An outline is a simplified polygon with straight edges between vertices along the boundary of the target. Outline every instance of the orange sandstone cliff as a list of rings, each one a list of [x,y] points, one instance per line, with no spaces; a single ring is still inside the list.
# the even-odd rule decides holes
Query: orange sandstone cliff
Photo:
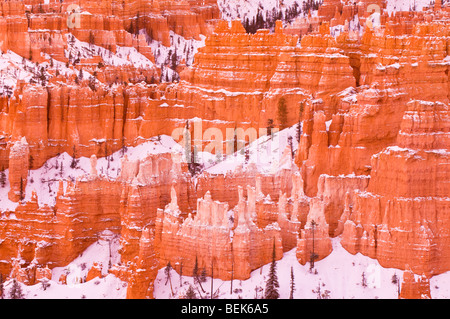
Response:
[[[67,265],[98,239],[98,234],[107,229],[120,236],[121,262],[110,266],[109,272],[128,283],[127,298],[152,298],[157,271],[168,264],[190,276],[196,264],[208,274],[224,280],[249,278],[252,271],[272,261],[273,246],[277,260],[294,248],[300,264],[324,259],[332,252],[331,237],[339,236],[342,246],[352,254],[361,253],[377,260],[383,267],[405,269],[400,298],[430,297],[429,278],[450,270],[449,230],[449,141],[450,51],[449,7],[440,5],[417,12],[386,13],[386,1],[374,1],[380,9],[379,23],[372,22],[371,2],[324,1],[315,18],[309,13],[286,28],[278,20],[273,32],[263,29],[247,34],[241,21],[222,21],[216,1],[74,1],[28,1],[0,1],[0,62],[2,82],[0,101],[0,168],[5,177],[0,222],[0,273],[30,285],[51,277],[51,269]],[[299,129],[296,145],[281,150],[282,156],[270,171],[263,171],[254,163],[240,163],[230,172],[215,172],[201,166],[196,172],[177,149],[136,157],[127,155],[125,149],[142,146],[173,133],[177,128],[182,134],[172,136],[177,142],[188,130],[195,147],[202,148],[212,140],[211,128],[222,134],[221,145],[247,145],[249,136],[234,138],[234,129],[282,129],[294,126]],[[175,34],[187,39],[205,40],[189,67],[182,63],[173,69],[180,71],[180,81],[164,82],[156,62],[154,41],[172,51],[171,38]],[[88,162],[76,178],[63,178],[63,173],[53,176],[58,190],[48,190],[54,201],[30,190],[36,182],[31,176],[62,154]],[[109,161],[122,151],[114,178],[97,169],[101,160]],[[223,150],[212,152],[216,162],[236,156]],[[89,269],[87,280],[102,274],[98,264]],[[354,26],[358,14],[358,29]]]

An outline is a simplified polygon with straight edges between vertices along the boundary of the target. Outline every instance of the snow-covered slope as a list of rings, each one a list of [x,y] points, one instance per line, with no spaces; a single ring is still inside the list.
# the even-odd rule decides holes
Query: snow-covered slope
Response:
[[[79,58],[91,58],[94,56],[100,56],[107,65],[115,66],[132,65],[137,68],[149,68],[153,66],[153,62],[137,51],[137,49],[133,47],[128,47],[116,46],[116,51],[115,53],[102,47],[96,45],[81,41],[71,34],[67,34],[67,40],[68,46],[65,51],[65,55],[72,63]]]
[[[433,1],[434,0],[387,0],[387,4],[386,8],[389,13],[391,13],[394,11],[410,11],[408,10],[422,11],[423,7],[430,5]]]
[[[67,153],[63,153],[46,161],[44,165],[38,169],[29,171],[25,193],[25,200],[30,200],[33,191],[37,192],[39,205],[45,205],[54,206],[59,180],[63,180],[65,185],[68,180],[73,181],[77,178],[86,174],[90,173],[90,159],[86,157],[81,157],[77,158],[74,164],[73,157]],[[152,141],[145,142],[135,147],[130,147],[118,151],[106,157],[98,158],[96,167],[98,174],[113,180],[116,179],[120,172],[120,158],[126,155],[131,159],[142,159],[151,154],[156,154],[172,152],[181,152],[183,148],[170,137],[162,134],[159,138],[155,137]],[[18,204],[10,201],[7,196],[9,189],[8,174],[10,170],[5,170],[5,186],[0,188],[0,212],[7,210],[14,210]]]
[[[250,164],[254,164],[260,173],[273,173],[283,168],[282,157],[283,153],[288,145],[290,136],[292,139],[292,147],[295,153],[299,142],[296,140],[297,128],[297,124],[295,125],[273,134],[273,137],[266,135],[260,137],[241,150],[232,155],[228,155],[225,159],[206,169],[207,172],[214,174],[223,174],[234,171],[239,166],[243,164],[244,168]],[[246,161],[246,152],[248,158]]]
[[[328,294],[329,298],[336,299],[376,299],[396,299],[398,295],[398,284],[393,283],[394,274],[400,281],[403,271],[397,269],[381,267],[377,261],[360,254],[352,255],[341,246],[339,237],[332,240],[333,244],[333,252],[323,260],[315,262],[315,271],[310,272],[309,263],[303,266],[298,263],[295,254],[295,249],[285,253],[282,259],[276,262],[277,273],[279,284],[280,298],[289,298],[290,290],[291,266],[293,270],[295,287],[294,299],[314,299],[318,297],[317,288],[320,284],[321,294]],[[90,266],[95,262],[108,266],[110,258],[113,264],[121,259],[117,253],[118,243],[116,238],[110,234],[105,234],[69,265],[53,269],[53,275],[48,288],[44,291],[41,284],[30,286],[21,285],[26,299],[67,298],[75,299],[84,298],[125,298],[127,284],[110,274],[103,278],[95,278],[89,282],[79,283],[79,279],[85,277]],[[269,272],[270,263],[250,273],[251,277],[246,280],[233,280],[233,293],[230,293],[231,281],[213,280],[213,292],[219,299],[259,298],[263,296],[266,278]],[[157,299],[168,299],[183,296],[189,285],[195,286],[192,277],[183,275],[180,288],[180,275],[172,270],[171,275],[173,295],[169,283],[166,286],[165,267],[161,267],[156,278],[154,294]],[[430,279],[432,298],[450,298],[450,271]],[[202,283],[207,293],[201,293],[201,289],[196,289],[197,294],[206,297],[210,296],[211,279],[207,277],[206,282]],[[62,272],[68,272],[68,285],[60,285],[57,281]],[[12,282],[8,280],[5,284],[6,297],[8,298]],[[365,280],[366,286],[363,285],[363,273]],[[104,273],[108,270],[105,266]]]
[[[65,267],[57,267],[52,270],[52,280],[48,281],[49,286],[44,290],[42,283],[31,286],[20,284],[25,297],[25,299],[82,299],[86,298],[91,299],[124,299],[126,296],[127,283],[123,282],[113,275],[108,274],[108,266],[120,262],[120,255],[118,254],[119,242],[118,237],[108,232],[104,232],[99,236],[99,240],[86,249],[79,257]],[[87,282],[84,281],[90,268],[95,263],[102,265],[102,274],[106,276],[102,278],[97,277]],[[6,297],[9,298],[9,291],[11,288],[12,280],[8,280],[5,284]],[[67,275],[67,285],[63,285],[58,282],[60,277],[63,273]]]
[[[206,36],[200,35],[201,40],[190,39],[186,39],[170,30],[170,47],[166,47],[159,41],[151,39],[147,34],[145,29],[140,30],[140,34],[144,34],[155,58],[155,63],[158,68],[161,68],[161,77],[162,81],[170,82],[178,79],[178,75],[174,69],[177,66],[184,60],[185,64],[188,66],[192,65],[194,60],[194,56],[197,52],[199,48],[204,46]]]
[[[264,17],[268,17],[268,15],[274,11],[280,11],[285,12],[289,8],[291,8],[296,5],[300,8],[302,8],[304,2],[307,2],[307,0],[218,0],[217,2],[222,15],[222,19],[229,20],[240,19],[243,21],[247,18],[250,20],[254,18],[258,14],[258,10],[262,12]]]
[[[283,258],[277,262],[277,275],[280,286],[279,290],[280,298],[287,299],[290,293],[291,266],[293,268],[295,288],[294,299],[312,299],[317,298],[317,288],[320,284],[321,294],[328,290],[329,297],[334,299],[371,298],[389,299],[398,297],[397,284],[392,283],[393,276],[402,277],[402,270],[382,268],[377,261],[360,254],[352,255],[343,248],[340,243],[340,238],[334,238],[333,243],[333,252],[326,258],[315,263],[316,275],[315,271],[311,272],[309,264],[303,266],[299,264],[296,258],[294,249],[284,254]],[[262,298],[266,280],[269,272],[270,263],[250,273],[251,277],[247,280],[233,280],[233,293],[230,293],[231,281],[224,281],[214,278],[213,289],[220,299],[233,299],[242,298],[247,299]],[[194,286],[193,277],[183,276],[181,288],[179,274],[172,270],[171,275],[174,294],[172,295],[170,284],[166,285],[165,268],[161,268],[155,281],[155,297],[163,299],[181,297],[190,285]],[[205,297],[210,296],[211,279],[207,278],[206,282],[202,284],[207,292],[202,294],[199,288],[196,293]],[[363,272],[365,277],[366,287],[363,286]]]
[[[4,52],[0,51],[0,95],[4,95],[11,96],[13,93],[18,81],[30,82],[47,81],[50,75],[46,71],[48,63],[37,64],[30,61],[11,51]]]

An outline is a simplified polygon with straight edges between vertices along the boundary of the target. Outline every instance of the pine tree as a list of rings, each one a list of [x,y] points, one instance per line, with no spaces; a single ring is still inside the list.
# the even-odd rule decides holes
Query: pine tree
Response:
[[[187,291],[186,292],[185,298],[188,299],[198,299],[196,294],[192,286],[193,285],[189,285],[189,287]]]
[[[169,261],[164,271],[166,278],[165,286],[166,284],[167,286],[167,284],[171,278],[171,273],[172,267],[170,261]]]
[[[166,286],[168,281],[170,284],[170,286],[172,294],[173,296],[173,289],[171,279],[171,273],[172,267],[170,261],[169,261],[164,271],[166,276],[166,284],[165,282]]]
[[[180,287],[182,287],[183,275],[183,264],[181,261],[180,266],[180,270],[179,277]]]
[[[310,271],[312,274],[312,270],[314,267],[315,258],[316,260],[319,256],[315,253],[315,226],[318,224],[313,220],[311,221],[312,235],[312,250],[310,256]],[[317,270],[316,271],[317,273]]]
[[[295,290],[295,284],[293,268],[291,265],[291,273],[290,290],[290,297],[288,298],[293,299],[293,295]]]
[[[291,152],[291,157],[293,160],[294,156],[293,142],[292,139],[293,139],[292,136],[288,136],[288,144],[290,148]]]
[[[278,290],[279,286],[276,270],[276,257],[275,242],[275,238],[273,244],[272,260],[271,267],[270,265],[269,275],[268,279],[266,283],[265,294],[265,299],[277,299],[279,298],[279,294]]]
[[[362,282],[361,280],[362,287],[365,287],[363,288],[367,287],[367,281],[364,271],[362,274]]]
[[[248,164],[250,156],[249,151],[249,147],[246,147],[244,151],[244,156],[245,164]]]
[[[296,137],[297,143],[299,143],[301,138],[302,130],[301,122],[299,119],[299,121],[296,128]]]
[[[214,281],[214,275],[213,260],[211,262],[211,292],[210,290],[211,299],[215,298],[214,297],[214,287],[213,289]]]
[[[76,158],[76,151],[75,146],[74,144],[73,149],[72,160],[70,166],[70,168],[75,169],[77,165],[78,162]]]
[[[200,282],[206,282],[206,270],[204,267],[201,272],[200,278]]]
[[[330,299],[330,291],[325,289],[326,290],[322,291],[321,286],[325,286],[325,284],[321,284],[319,280],[319,282],[318,285],[316,289],[317,290],[312,290],[313,293],[316,293],[317,297],[317,299]]]
[[[201,288],[202,292],[206,292],[205,291],[202,286],[201,281],[199,277],[199,274],[198,259],[196,255],[195,265],[194,266],[193,273],[194,283],[195,283],[199,284],[200,288]]]
[[[24,299],[24,295],[22,291],[22,289],[20,285],[15,278],[14,280],[13,278],[13,283],[9,293],[10,293],[10,299]]]
[[[272,131],[274,127],[273,123],[273,119],[268,119],[267,121],[267,125],[266,130],[267,128],[267,134],[271,136],[272,139],[272,135],[273,131]]]
[[[198,273],[199,269],[198,268],[198,259],[196,255],[195,264],[193,269],[193,273],[192,276],[194,279],[194,283],[198,282],[199,281],[198,278],[199,274]]]
[[[393,284],[397,284],[398,280],[398,278],[396,274],[395,273],[392,277],[391,281]]]
[[[171,57],[170,58],[171,62],[171,66],[172,70],[176,71],[177,65],[178,65],[177,58],[176,49],[177,51],[176,46],[173,52]]]
[[[60,176],[63,177],[64,172],[63,163],[64,162],[61,162],[60,169]]]
[[[24,189],[23,180],[21,177],[20,182],[19,197],[20,201],[23,201],[24,199]]]
[[[0,184],[3,189],[6,185],[6,174],[4,170],[4,166],[2,166],[2,168],[0,172]]]
[[[4,292],[3,277],[1,273],[0,274],[0,299],[4,299]]]

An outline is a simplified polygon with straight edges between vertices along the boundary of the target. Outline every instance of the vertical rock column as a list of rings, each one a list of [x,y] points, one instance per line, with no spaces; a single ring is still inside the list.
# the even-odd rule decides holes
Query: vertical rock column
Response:
[[[10,190],[8,194],[8,198],[12,201],[17,202],[25,198],[25,190],[27,182],[27,177],[29,166],[29,146],[25,137],[22,137],[21,139],[13,144],[10,149],[9,162],[9,174]]]

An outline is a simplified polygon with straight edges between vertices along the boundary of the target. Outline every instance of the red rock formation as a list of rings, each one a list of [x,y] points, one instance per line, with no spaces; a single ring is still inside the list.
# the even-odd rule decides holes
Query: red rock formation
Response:
[[[89,270],[87,275],[86,278],[86,282],[96,278],[102,278],[102,267],[96,261]]]
[[[429,279],[425,276],[421,276],[415,275],[411,270],[406,270],[403,274],[401,285],[401,289],[399,299],[431,299],[430,284]]]
[[[107,228],[121,235],[122,265],[115,265],[110,271],[129,283],[128,298],[151,298],[157,269],[170,261],[177,270],[183,262],[184,273],[192,272],[196,255],[200,266],[222,279],[247,278],[252,270],[270,261],[274,240],[278,259],[282,252],[297,247],[297,257],[302,264],[308,263],[312,248],[314,219],[314,249],[321,260],[331,252],[330,236],[342,235],[342,244],[347,250],[377,258],[382,266],[411,269],[429,276],[449,270],[448,228],[449,132],[448,110],[449,94],[449,11],[437,4],[433,11],[387,14],[381,12],[380,26],[370,27],[368,20],[370,3],[385,8],[385,1],[325,1],[315,19],[311,15],[285,31],[278,21],[273,34],[266,30],[247,35],[239,22],[219,22],[214,32],[210,32],[219,14],[215,1],[75,1],[28,1],[0,1],[0,50],[10,50],[39,64],[34,79],[17,81],[12,95],[0,97],[0,167],[9,168],[9,200],[19,201],[21,188],[25,189],[28,170],[40,167],[49,158],[63,152],[92,158],[92,172],[74,182],[61,182],[54,207],[39,206],[36,195],[18,204],[17,209],[3,212],[0,221],[0,271],[30,285],[49,274],[47,269],[67,264],[96,240],[97,233]],[[171,135],[174,129],[201,124],[199,136],[215,126],[225,134],[227,128],[265,128],[270,118],[278,127],[304,121],[296,161],[299,168],[281,169],[276,174],[260,174],[254,165],[242,166],[230,174],[201,174],[193,181],[180,159],[164,154],[137,160],[124,157],[119,178],[113,181],[99,175],[95,168],[96,158],[161,134]],[[209,33],[192,66],[183,68],[180,83],[153,85],[159,78],[147,40],[155,39],[169,46],[169,30],[191,39]],[[123,46],[135,49],[151,62],[145,69],[129,64],[117,67],[97,51],[70,58],[69,32],[78,39],[117,54]],[[330,27],[345,25],[356,15],[367,27],[362,37],[351,30],[332,37]],[[25,60],[14,68],[25,71],[35,68]],[[285,124],[279,116],[281,103],[286,103]],[[80,79],[81,70],[96,75],[94,79]],[[67,25],[67,18],[79,19],[80,25]],[[192,138],[199,146],[206,142],[204,136]],[[414,296],[414,289],[405,288],[403,297]],[[92,268],[89,278],[99,275],[99,267]],[[413,285],[407,274],[404,286]],[[296,34],[303,35],[299,46]]]
[[[264,229],[258,228],[254,223],[255,213],[255,190],[251,188],[247,189],[248,201],[243,198],[243,189],[239,188],[239,202],[231,214],[228,204],[212,200],[211,196],[208,192],[203,199],[199,199],[197,203],[197,213],[193,218],[190,213],[187,219],[182,220],[178,206],[175,188],[172,192],[172,202],[163,210],[159,208],[156,223],[156,245],[161,263],[166,264],[170,261],[174,268],[178,269],[182,265],[184,274],[192,274],[196,261],[200,270],[204,268],[209,275],[213,267],[214,277],[225,280],[249,278],[250,272],[271,260],[271,247],[275,242],[277,259],[281,258],[282,247],[279,227],[275,224],[268,225]]]
[[[310,209],[305,227],[301,230],[300,235],[297,241],[297,248],[296,255],[299,262],[303,265],[311,261],[313,257],[315,262],[328,256],[332,250],[331,240],[329,236],[329,226],[325,217],[325,208],[323,202],[314,197],[310,204]]]
[[[35,278],[36,282],[41,282],[47,280],[51,280],[52,278],[52,273],[50,269],[46,266],[45,268],[37,268]]]
[[[10,190],[8,194],[8,198],[13,201],[17,201],[25,199],[25,190],[27,183],[27,178],[29,166],[30,159],[29,150],[29,146],[27,142],[25,136],[21,139],[13,144],[10,150],[9,159],[9,164],[10,170],[9,176]]]
[[[448,270],[448,253],[447,244],[449,236],[445,224],[449,222],[445,213],[449,208],[447,195],[450,191],[446,182],[449,178],[446,166],[449,162],[448,149],[448,121],[447,116],[448,106],[442,104],[419,101],[413,101],[409,103],[402,122],[402,129],[398,137],[398,143],[404,147],[390,147],[372,157],[372,169],[370,182],[366,192],[356,192],[354,196],[350,217],[345,224],[342,243],[345,248],[354,253],[360,251],[378,260],[383,266],[402,268],[408,263],[413,271],[430,275],[438,274]],[[424,132],[435,137],[426,142],[422,137]],[[443,114],[442,120],[436,120],[430,125],[428,118],[440,118]],[[442,147],[445,149],[437,149],[433,147]]]
[[[136,257],[136,262],[131,265],[130,269],[132,273],[128,281],[127,296],[128,299],[142,299],[146,298],[149,299],[153,298],[153,282],[157,275],[159,265],[159,261],[156,257],[156,253],[154,245],[154,233],[150,228],[145,228],[142,232],[140,240],[138,253]]]

